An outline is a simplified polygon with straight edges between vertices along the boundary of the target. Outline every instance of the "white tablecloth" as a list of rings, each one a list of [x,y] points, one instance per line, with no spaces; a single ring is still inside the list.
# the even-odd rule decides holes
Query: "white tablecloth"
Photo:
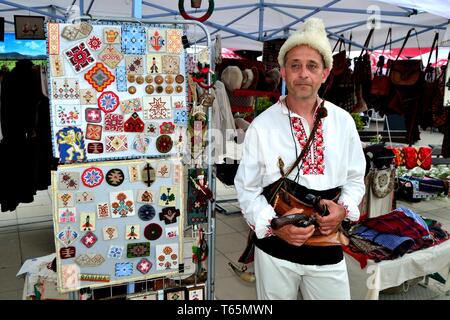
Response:
[[[407,254],[394,260],[388,260],[377,263],[370,259],[365,269],[361,269],[359,262],[349,255],[345,254],[349,277],[352,300],[359,299],[366,299],[377,300],[381,290],[397,286],[408,280],[424,276],[438,272],[447,279],[444,290],[450,290],[450,239],[439,245]]]

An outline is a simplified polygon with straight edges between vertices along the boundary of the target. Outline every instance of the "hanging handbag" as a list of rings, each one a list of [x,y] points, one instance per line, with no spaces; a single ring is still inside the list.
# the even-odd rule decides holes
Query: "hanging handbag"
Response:
[[[399,52],[395,61],[391,65],[389,74],[392,84],[399,89],[409,88],[414,86],[420,84],[423,77],[422,66],[422,60],[408,59],[410,60],[398,60],[410,36],[412,31],[415,31],[417,38],[417,32],[415,28],[411,28],[408,32],[405,38],[402,46]],[[419,48],[420,51],[420,45]]]
[[[370,89],[372,77],[370,55],[367,49],[370,43],[370,40],[374,31],[373,27],[369,32],[359,56],[354,59],[354,79],[355,83],[356,103],[353,108],[352,112],[362,112],[367,111],[367,107],[366,103],[370,98]]]
[[[372,185],[372,191],[377,198],[383,198],[390,194],[394,190],[395,174],[395,168],[389,168],[385,169],[375,169],[372,176],[371,187]]]
[[[376,71],[371,83],[371,92],[370,90],[371,95],[378,97],[384,97],[390,95],[390,89],[391,83],[390,79],[388,75],[383,75],[383,69],[385,62],[385,57],[383,56],[387,43],[388,39],[390,39],[390,51],[392,50],[391,46],[392,42],[392,28],[389,28],[387,36],[384,45],[382,53],[379,58]]]
[[[339,43],[339,52],[333,56],[333,67],[327,80],[321,88],[319,94],[329,101],[349,112],[351,112],[356,102],[354,79],[354,74],[350,67],[351,63],[350,59],[348,59],[345,49],[341,51],[341,47],[344,42],[342,34],[333,49],[333,52]],[[351,42],[348,49],[351,50]]]
[[[434,49],[436,49],[435,54],[435,62],[437,62],[438,56],[438,46],[437,46],[439,34],[436,31],[433,41],[424,73],[425,79],[423,86],[423,92],[421,102],[421,113],[419,121],[420,126],[425,130],[428,128],[433,126],[433,116],[432,111],[434,102],[440,103],[436,100],[441,100],[441,103],[443,103],[443,94],[441,99],[439,99],[439,81],[438,72],[437,68],[433,67],[431,63],[431,58],[433,54]]]

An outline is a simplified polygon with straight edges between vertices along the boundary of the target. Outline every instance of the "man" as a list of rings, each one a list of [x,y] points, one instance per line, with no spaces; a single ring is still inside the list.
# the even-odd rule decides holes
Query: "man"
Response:
[[[300,29],[289,37],[280,50],[278,58],[282,76],[286,83],[288,94],[256,118],[246,132],[243,156],[234,181],[240,206],[247,222],[256,233],[254,258],[258,299],[297,299],[299,289],[304,299],[350,299],[348,276],[341,246],[312,246],[304,244],[316,231],[323,235],[332,234],[344,219],[355,221],[359,219],[358,205],[365,191],[364,181],[365,161],[359,137],[352,117],[344,110],[327,101],[323,105],[326,109],[327,116],[320,119],[311,147],[304,158],[299,170],[295,168],[287,178],[299,185],[295,192],[300,198],[308,192],[322,197],[321,203],[328,208],[329,216],[317,216],[317,224],[304,227],[289,225],[273,230],[270,226],[277,213],[262,194],[264,188],[280,178],[279,158],[284,164],[285,172],[295,162],[306,142],[313,127],[317,112],[323,100],[318,96],[318,90],[327,78],[332,67],[332,51],[321,20],[312,17],[304,23]],[[293,208],[284,214],[302,213],[299,209]]]

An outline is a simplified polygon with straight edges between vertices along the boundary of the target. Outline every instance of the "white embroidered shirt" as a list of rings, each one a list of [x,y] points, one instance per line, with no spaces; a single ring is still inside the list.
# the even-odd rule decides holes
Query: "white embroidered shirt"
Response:
[[[282,158],[286,171],[296,159],[295,142],[298,156],[311,130],[306,120],[295,113],[290,112],[291,120],[286,106],[282,97],[279,102],[275,104],[255,118],[246,132],[243,155],[234,181],[238,200],[244,216],[249,225],[255,232],[258,238],[263,238],[271,235],[270,221],[276,216],[274,209],[261,194],[264,187],[280,178],[278,163],[278,157]],[[313,143],[302,167],[298,183],[310,189],[319,190],[325,190],[337,187],[342,187],[339,203],[343,204],[348,212],[348,218],[353,221],[358,221],[360,214],[358,206],[365,192],[364,177],[366,163],[358,133],[353,119],[349,113],[327,101],[323,104],[327,110],[327,117],[322,118]],[[294,169],[289,178],[294,180],[298,170]],[[290,120],[293,125],[291,131]]]

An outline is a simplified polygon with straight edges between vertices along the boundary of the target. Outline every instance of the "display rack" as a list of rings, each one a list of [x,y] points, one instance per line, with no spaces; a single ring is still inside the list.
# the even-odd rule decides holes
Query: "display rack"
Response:
[[[180,25],[192,25],[200,28],[205,33],[207,41],[207,47],[211,49],[211,38],[206,26],[199,22],[194,20],[184,21],[186,20],[149,20],[125,17],[93,16],[83,16],[78,19],[85,22],[94,21],[97,23],[101,22],[126,23],[136,23],[152,25],[170,25],[176,27]],[[208,245],[207,272],[205,285],[206,291],[205,298],[209,300],[214,299],[214,264],[215,222],[214,209],[215,205],[213,201],[208,201],[207,214],[207,230],[205,233]],[[206,165],[203,159],[201,165],[207,167],[207,178],[208,184],[212,189],[215,195],[215,182],[213,181],[212,158],[212,149],[211,144],[207,143],[206,148]],[[127,294],[131,294],[135,292],[136,284],[134,281],[127,284]],[[212,108],[208,108],[207,114],[208,118],[207,123],[208,128],[212,117]],[[72,300],[80,297],[75,290],[69,294]],[[157,281],[161,280],[164,284],[164,277],[160,279],[155,279],[145,280],[145,286],[150,281]],[[208,130],[206,139],[211,142],[212,136],[211,130]],[[102,288],[109,288],[111,292],[117,284],[105,286]],[[211,64],[211,53],[208,56],[210,66]],[[208,74],[208,81],[211,82],[211,74]],[[210,94],[210,89],[207,89],[207,93]]]

